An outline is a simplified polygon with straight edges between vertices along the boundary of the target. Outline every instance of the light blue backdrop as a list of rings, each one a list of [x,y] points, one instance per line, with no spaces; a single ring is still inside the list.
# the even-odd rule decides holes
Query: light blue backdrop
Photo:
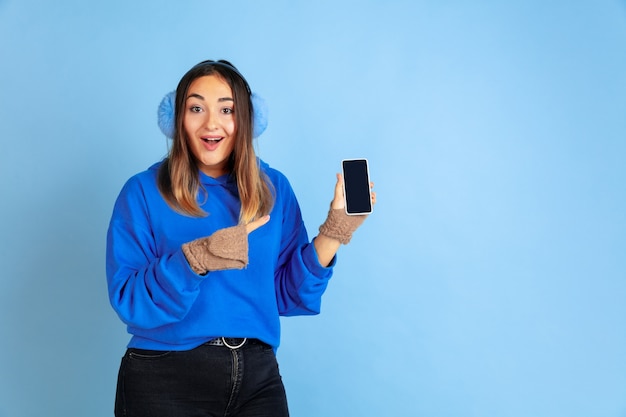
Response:
[[[105,232],[114,199],[126,179],[165,155],[167,144],[154,122],[157,104],[189,67],[203,59],[227,58],[237,65],[270,106],[270,125],[258,143],[259,155],[290,177],[312,235],[325,216],[341,158],[367,156],[380,201],[374,213],[342,253],[319,317],[286,318],[279,356],[293,416],[626,417],[626,2],[594,0],[496,2],[492,1],[329,0],[305,2],[277,1],[34,1],[0,0],[0,107],[1,132],[0,285],[0,417],[111,416],[117,368],[128,336],[107,302],[104,271]]]

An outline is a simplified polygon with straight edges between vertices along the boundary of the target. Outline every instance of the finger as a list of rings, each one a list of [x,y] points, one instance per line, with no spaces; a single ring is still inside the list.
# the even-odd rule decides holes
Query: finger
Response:
[[[270,219],[270,218],[269,214],[251,222],[246,225],[246,230],[248,234],[252,233],[255,230],[259,228],[268,223]]]
[[[342,174],[337,173],[339,174],[336,174],[337,181],[335,185],[335,189],[334,191],[335,197],[343,197],[344,190],[343,189],[343,178]]]
[[[342,209],[345,207],[344,196],[343,182],[343,178],[341,174],[336,174],[337,180],[335,185],[333,201],[332,200],[331,207],[334,209]]]

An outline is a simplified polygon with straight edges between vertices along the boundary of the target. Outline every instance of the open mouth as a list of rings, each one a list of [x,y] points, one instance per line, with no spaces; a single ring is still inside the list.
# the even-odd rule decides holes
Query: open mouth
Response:
[[[216,144],[223,140],[223,138],[222,137],[218,138],[203,138],[205,137],[201,138],[204,142],[211,144]]]

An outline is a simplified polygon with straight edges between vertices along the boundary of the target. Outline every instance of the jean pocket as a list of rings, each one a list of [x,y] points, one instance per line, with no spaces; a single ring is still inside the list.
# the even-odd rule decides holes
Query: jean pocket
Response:
[[[130,348],[127,351],[127,357],[131,359],[146,360],[157,360],[168,356],[173,352],[171,351],[148,350],[144,349]]]

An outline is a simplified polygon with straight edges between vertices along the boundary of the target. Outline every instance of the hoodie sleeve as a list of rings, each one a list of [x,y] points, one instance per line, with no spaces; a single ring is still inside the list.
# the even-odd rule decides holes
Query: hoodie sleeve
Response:
[[[187,315],[197,297],[202,278],[192,272],[180,248],[170,253],[159,253],[150,224],[145,194],[140,181],[132,177],[123,188],[115,204],[107,235],[106,268],[110,303],[123,322],[132,327],[149,329],[179,321]]]
[[[332,275],[335,258],[328,267],[324,267],[320,264],[313,244],[309,240],[297,200],[288,182],[285,178],[280,190],[283,217],[281,247],[275,278],[276,293],[279,311],[281,315],[286,316],[319,314],[321,306],[321,298],[327,287],[328,282]]]

